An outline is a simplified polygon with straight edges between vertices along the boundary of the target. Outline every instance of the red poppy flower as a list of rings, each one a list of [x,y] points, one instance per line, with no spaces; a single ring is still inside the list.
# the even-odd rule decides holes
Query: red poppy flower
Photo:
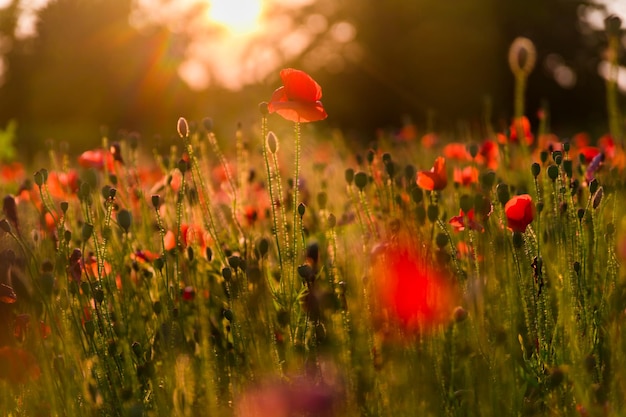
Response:
[[[453,216],[449,221],[449,223],[452,227],[455,232],[459,232],[463,231],[467,227],[472,230],[480,231],[480,232],[484,231],[484,227],[476,221],[475,216],[475,212],[473,208],[466,213],[461,209],[458,216]]]
[[[590,163],[601,151],[598,147],[590,146],[585,146],[579,150],[579,153],[583,155],[584,157],[585,163]]]
[[[472,158],[465,144],[454,142],[455,143],[450,143],[444,146],[443,150],[443,154],[446,158],[455,160],[464,161],[470,161]]]
[[[113,171],[114,167],[114,156],[110,152],[100,149],[90,150],[84,152],[79,156],[78,161],[82,167],[87,168],[104,169],[105,165],[109,171]]]
[[[454,182],[464,186],[468,186],[472,184],[478,182],[479,172],[474,166],[468,166],[462,169],[455,167],[453,173],[453,178]]]
[[[326,118],[327,114],[320,100],[322,96],[322,90],[318,83],[313,80],[309,75],[302,71],[290,68],[281,70],[280,75],[283,82],[283,86],[274,91],[268,105],[268,109],[270,113],[276,112],[284,118],[294,122],[310,122],[322,120]]]
[[[397,319],[399,323],[410,329],[428,330],[448,321],[454,305],[455,291],[447,277],[443,276],[430,266],[427,261],[416,254],[414,250],[407,248],[385,248],[375,262],[377,285],[376,293],[381,303],[381,307]]]
[[[447,176],[445,164],[445,158],[439,157],[435,160],[433,168],[429,171],[422,171],[418,172],[416,182],[418,186],[426,190],[434,191],[437,190],[441,190],[445,188],[447,184]]]
[[[510,142],[519,142],[521,138],[526,142],[527,145],[531,145],[534,140],[534,136],[531,131],[530,121],[524,115],[520,118],[514,119],[510,127],[510,134],[509,136]],[[519,133],[522,133],[523,138],[518,137]]]
[[[534,211],[533,202],[531,196],[527,194],[514,196],[507,202],[504,209],[507,220],[507,224],[509,229],[515,232],[524,232],[529,224],[533,221],[534,215]]]
[[[476,160],[477,162],[485,165],[489,168],[493,170],[497,169],[499,162],[499,151],[498,146],[496,142],[492,140],[485,140],[482,144],[479,150]]]

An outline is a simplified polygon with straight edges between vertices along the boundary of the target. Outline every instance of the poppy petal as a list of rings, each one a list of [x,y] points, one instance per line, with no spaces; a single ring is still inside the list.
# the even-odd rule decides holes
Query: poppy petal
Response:
[[[305,102],[289,101],[287,102],[274,102],[270,108],[270,112],[275,112],[287,120],[294,122],[311,122],[323,120],[328,116],[320,101],[311,103]]]
[[[315,81],[309,75],[302,71],[291,68],[281,70],[280,75],[284,85],[286,94],[289,100],[314,102],[320,100],[322,96],[322,91],[320,85]]]

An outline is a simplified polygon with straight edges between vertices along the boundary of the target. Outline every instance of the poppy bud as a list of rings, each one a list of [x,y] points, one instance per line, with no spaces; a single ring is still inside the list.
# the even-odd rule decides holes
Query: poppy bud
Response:
[[[468,314],[467,310],[460,306],[458,306],[454,309],[453,313],[453,317],[455,322],[458,323],[463,322],[467,318]]]
[[[180,172],[184,175],[187,171],[189,166],[187,162],[183,159],[180,159],[177,164],[177,167]]]
[[[427,211],[427,216],[430,222],[434,223],[438,218],[439,214],[439,208],[436,204],[432,204],[428,206]]]
[[[539,174],[541,169],[540,164],[535,162],[535,163],[532,164],[531,168],[531,172],[533,176],[533,177],[537,178],[537,177]]]
[[[448,239],[445,233],[438,233],[436,237],[435,242],[438,248],[441,249],[445,248],[446,247],[448,243]]]
[[[504,183],[499,183],[496,189],[496,191],[499,202],[503,205],[507,203],[508,202],[510,198],[509,189],[508,185]]]
[[[526,76],[533,70],[536,60],[536,50],[534,44],[530,39],[523,37],[517,37],[512,43],[509,50],[509,65],[513,74],[517,75]]]
[[[413,201],[417,204],[420,204],[423,200],[423,190],[416,186],[411,190],[411,197]]]
[[[267,135],[266,140],[266,145],[272,155],[276,154],[279,148],[279,143],[277,138],[275,134],[274,133],[270,131]]]
[[[123,209],[118,212],[117,217],[117,221],[120,227],[126,232],[127,234],[132,222],[132,215],[128,210],[124,209]]]
[[[592,205],[594,209],[597,209],[599,206],[602,200],[603,196],[603,187],[600,186],[597,191],[594,195]]]
[[[555,181],[558,177],[559,171],[558,166],[554,165],[550,165],[547,169],[547,173],[549,178],[553,181]]]
[[[306,205],[305,207],[304,203],[299,203],[298,207],[297,208],[298,213],[301,218],[304,216],[306,209]]]
[[[355,176],[354,169],[350,168],[347,168],[345,172],[345,179],[349,186],[350,185],[351,185],[354,179],[354,174]]]
[[[226,267],[222,269],[222,276],[226,282],[230,282],[232,278],[232,269],[227,267]]]
[[[151,201],[153,206],[157,211],[159,208],[161,203],[160,198],[161,197],[157,194],[153,195],[152,194]]]
[[[94,226],[93,225],[89,223],[85,223],[82,228],[82,240],[84,241],[88,241],[92,235],[93,233]]]
[[[481,182],[484,187],[488,189],[492,187],[495,182],[496,177],[496,173],[494,171],[490,170],[484,173],[481,178]]]
[[[268,103],[266,102],[262,102],[260,103],[259,104],[259,109],[260,113],[264,116],[267,116],[269,113]]]
[[[256,251],[259,258],[263,258],[267,255],[269,248],[269,243],[268,239],[264,238],[262,238],[257,241],[256,247]]]
[[[41,172],[42,171],[37,171],[36,173],[35,171],[34,178],[35,184],[40,187],[42,186],[44,182],[43,180],[43,176]]]
[[[473,200],[470,195],[465,194],[461,196],[460,201],[460,208],[464,211],[462,212],[467,213],[472,209],[473,205]]]
[[[203,120],[203,125],[206,131],[208,132],[212,132],[213,130],[213,120],[209,117],[205,117]]]
[[[232,310],[228,309],[225,309],[223,312],[223,314],[224,318],[230,322],[232,322],[234,318],[234,314],[233,314]]]
[[[568,160],[564,160],[562,165],[563,167],[563,169],[569,179],[570,178],[573,176],[573,164],[571,160],[567,159]]]
[[[355,174],[354,179],[355,184],[359,189],[360,191],[364,191],[363,190],[367,184],[368,180],[367,174],[363,172],[359,172]]]
[[[184,117],[180,117],[178,120],[177,125],[177,131],[180,137],[183,138],[187,138],[189,133],[189,126],[187,121]]]

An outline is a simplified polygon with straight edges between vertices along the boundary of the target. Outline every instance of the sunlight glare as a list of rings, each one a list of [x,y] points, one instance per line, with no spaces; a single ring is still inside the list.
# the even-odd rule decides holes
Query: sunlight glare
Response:
[[[209,17],[212,22],[224,27],[231,32],[240,34],[250,32],[254,32],[258,27],[263,8],[263,0],[212,0],[209,6]]]

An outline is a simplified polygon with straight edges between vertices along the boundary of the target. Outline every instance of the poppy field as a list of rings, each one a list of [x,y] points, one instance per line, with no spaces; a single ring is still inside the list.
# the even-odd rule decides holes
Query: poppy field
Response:
[[[51,148],[48,167],[31,172],[15,160],[2,163],[0,233],[0,415],[15,416],[626,416],[626,336],[621,329],[626,315],[626,276],[620,264],[626,259],[625,153],[615,87],[607,89],[610,118],[606,135],[596,138],[582,132],[566,139],[549,130],[548,110],[540,108],[537,126],[524,113],[524,87],[534,63],[531,41],[523,39],[513,45],[509,59],[517,87],[514,117],[503,126],[493,125],[488,114],[481,128],[457,135],[405,126],[399,131],[381,132],[375,142],[359,150],[347,145],[340,133],[322,134],[314,123],[326,119],[321,86],[303,70],[281,70],[282,85],[259,101],[259,124],[251,135],[239,129],[233,137],[217,137],[214,120],[191,121],[177,115],[171,121],[179,141],[164,154],[130,134],[114,141],[103,131],[101,148],[83,151],[77,159]]]

